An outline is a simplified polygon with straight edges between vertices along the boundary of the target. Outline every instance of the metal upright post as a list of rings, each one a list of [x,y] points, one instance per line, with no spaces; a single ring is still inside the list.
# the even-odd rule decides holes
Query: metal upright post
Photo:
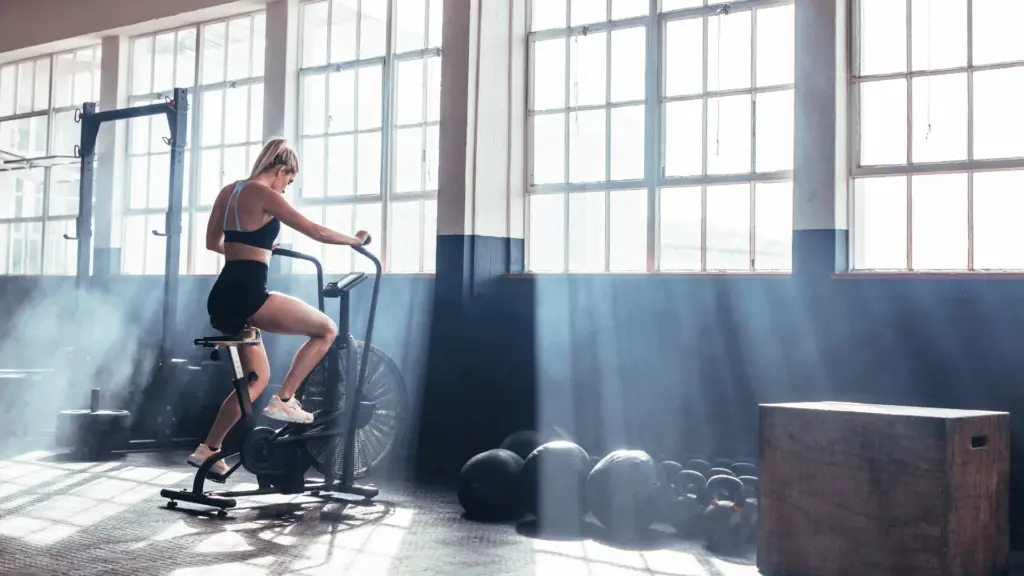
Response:
[[[80,187],[79,210],[76,220],[77,255],[76,286],[81,289],[91,273],[93,196],[94,174],[95,146],[101,121],[96,117],[96,103],[86,102],[83,107],[79,117],[81,128],[79,151],[80,161]]]
[[[181,250],[183,192],[184,186],[184,158],[186,142],[188,101],[186,89],[176,88],[173,93],[173,99],[167,114],[170,131],[170,171],[168,205],[164,232],[152,231],[156,235],[165,236],[167,242],[165,256],[164,295],[162,336],[160,360],[166,363],[171,357],[171,345],[175,333],[179,284],[179,266]]]

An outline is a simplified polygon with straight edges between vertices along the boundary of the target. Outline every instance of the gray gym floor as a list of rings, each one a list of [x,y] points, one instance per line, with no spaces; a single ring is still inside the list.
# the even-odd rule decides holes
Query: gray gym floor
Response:
[[[66,463],[45,451],[34,451],[0,460],[0,574],[75,574],[248,575],[283,574],[432,575],[436,574],[487,575],[575,576],[579,575],[626,576],[652,575],[733,576],[757,574],[752,558],[724,559],[707,554],[699,546],[665,534],[640,550],[617,548],[594,540],[552,541],[521,535],[514,525],[480,524],[464,520],[453,493],[396,482],[384,482],[381,495],[373,507],[350,507],[341,518],[321,518],[322,503],[311,498],[279,496],[246,499],[223,521],[208,513],[165,510],[160,488],[189,485],[193,470],[182,464],[185,454],[138,454],[107,463]],[[254,478],[243,472],[235,488]]]

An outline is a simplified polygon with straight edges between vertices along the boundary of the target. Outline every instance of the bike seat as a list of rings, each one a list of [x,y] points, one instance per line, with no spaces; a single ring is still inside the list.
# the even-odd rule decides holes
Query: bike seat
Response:
[[[259,330],[254,330],[254,335],[251,337],[236,337],[221,335],[198,338],[194,340],[194,345],[197,346],[212,348],[220,348],[257,345],[261,343],[261,335]]]

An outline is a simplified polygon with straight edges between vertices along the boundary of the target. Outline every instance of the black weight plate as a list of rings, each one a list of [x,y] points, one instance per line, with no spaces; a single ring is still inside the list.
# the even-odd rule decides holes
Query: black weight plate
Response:
[[[289,450],[289,444],[275,444],[272,439],[277,431],[268,427],[256,427],[243,440],[241,451],[241,458],[243,466],[251,473],[257,475],[277,476],[286,474],[293,465],[292,450]]]

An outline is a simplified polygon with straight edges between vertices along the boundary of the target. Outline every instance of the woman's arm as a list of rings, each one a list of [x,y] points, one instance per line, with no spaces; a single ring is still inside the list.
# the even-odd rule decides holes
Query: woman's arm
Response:
[[[305,217],[287,202],[283,195],[262,186],[264,199],[263,204],[265,211],[276,217],[285,224],[304,235],[321,243],[335,245],[360,246],[364,244],[364,238],[345,234],[315,223]]]
[[[224,209],[222,203],[219,201],[224,192],[223,189],[214,204],[212,211],[209,218],[206,233],[206,246],[208,250],[224,255],[224,238],[223,225]]]

